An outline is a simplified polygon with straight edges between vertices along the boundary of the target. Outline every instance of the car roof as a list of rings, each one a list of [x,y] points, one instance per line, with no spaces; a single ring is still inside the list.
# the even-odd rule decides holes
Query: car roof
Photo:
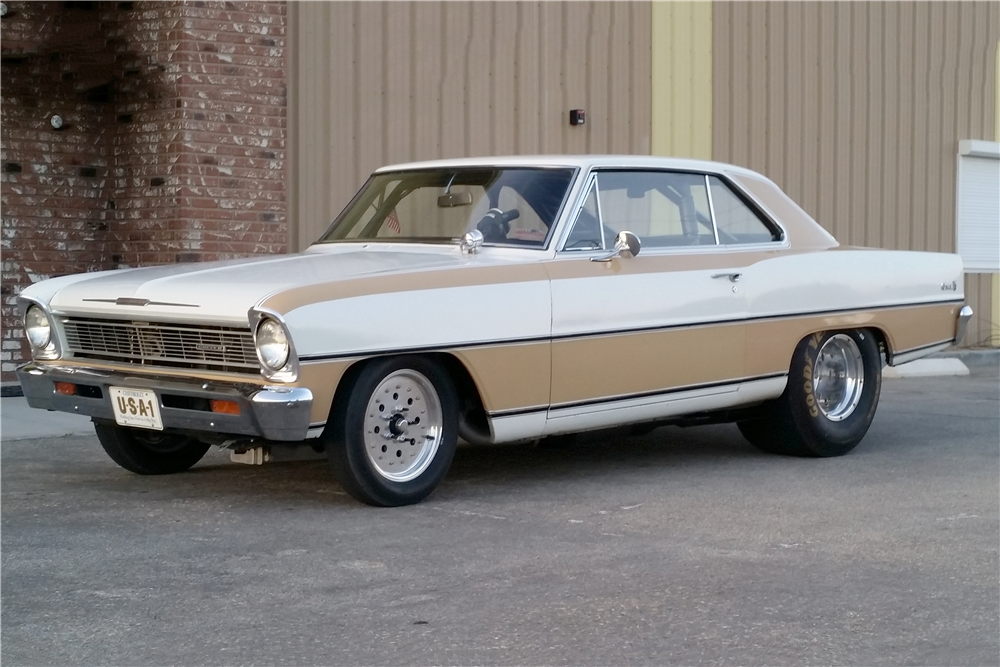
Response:
[[[394,171],[440,168],[469,167],[567,167],[587,169],[596,167],[676,169],[720,173],[724,172],[741,173],[762,177],[761,174],[739,166],[713,161],[642,155],[519,155],[515,156],[489,156],[447,159],[406,163],[385,166],[377,169],[375,173]]]

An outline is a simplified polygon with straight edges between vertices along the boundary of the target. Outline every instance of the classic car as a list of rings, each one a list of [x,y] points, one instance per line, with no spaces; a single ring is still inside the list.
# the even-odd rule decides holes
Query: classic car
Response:
[[[766,177],[741,167],[714,162],[630,156],[543,156],[432,161],[379,168],[313,246],[298,254],[219,262],[116,270],[54,278],[30,286],[18,297],[33,358],[17,374],[30,406],[92,416],[101,446],[119,466],[139,474],[178,473],[197,463],[212,445],[230,449],[235,461],[259,463],[293,446],[324,453],[343,488],[360,501],[388,507],[420,502],[446,475],[459,441],[475,445],[523,441],[618,426],[734,422],[752,444],[771,453],[819,457],[844,455],[860,442],[876,414],[883,364],[896,365],[945,348],[959,340],[972,311],[963,304],[963,265],[957,255],[844,247]]]

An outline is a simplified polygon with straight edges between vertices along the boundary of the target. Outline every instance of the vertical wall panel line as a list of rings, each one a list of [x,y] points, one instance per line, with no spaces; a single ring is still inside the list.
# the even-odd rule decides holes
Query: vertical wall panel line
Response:
[[[883,3],[788,2],[780,5],[754,2],[714,2],[714,97],[727,103],[713,106],[713,157],[746,166],[770,175],[844,244],[938,251],[954,250],[957,141],[1000,138],[996,73],[1000,68],[1000,2],[899,2]],[[995,308],[994,281],[968,276],[969,303],[986,311],[970,326],[970,341],[989,338],[986,312]],[[782,66],[760,61],[761,47],[768,58],[782,58]],[[767,135],[763,152],[758,138]]]
[[[289,126],[297,140],[289,149],[293,236],[299,250],[316,238],[376,166],[388,163],[490,153],[648,152],[651,120],[649,2],[436,2],[369,2],[296,3],[289,11],[294,14],[290,78]],[[575,128],[567,125],[570,106],[588,110],[587,124]]]

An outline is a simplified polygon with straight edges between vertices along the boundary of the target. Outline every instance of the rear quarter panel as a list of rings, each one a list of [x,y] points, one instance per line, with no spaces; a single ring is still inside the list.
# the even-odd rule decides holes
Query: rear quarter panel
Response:
[[[796,344],[811,333],[833,329],[867,327],[883,332],[889,351],[896,354],[948,341],[954,338],[957,313],[963,302],[963,269],[959,256],[939,253],[840,248],[823,251],[775,257],[749,267],[741,284],[745,292],[749,322],[747,341],[749,372],[775,372],[787,368]]]

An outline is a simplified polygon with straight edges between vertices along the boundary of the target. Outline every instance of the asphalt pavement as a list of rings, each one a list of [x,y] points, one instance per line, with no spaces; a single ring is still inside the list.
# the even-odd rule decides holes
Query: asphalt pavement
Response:
[[[188,473],[158,477],[134,476],[111,463],[90,431],[78,434],[13,439],[11,398],[2,399],[2,565],[0,661],[5,665],[389,665],[401,664],[560,665],[995,665],[1000,663],[1000,380],[996,365],[963,376],[887,379],[873,427],[856,451],[837,459],[800,459],[766,455],[751,448],[732,425],[659,429],[638,438],[612,432],[592,435],[569,448],[461,447],[443,485],[423,504],[383,510],[360,505],[340,490],[322,461],[242,466],[215,450]],[[75,421],[54,430],[86,429]]]

